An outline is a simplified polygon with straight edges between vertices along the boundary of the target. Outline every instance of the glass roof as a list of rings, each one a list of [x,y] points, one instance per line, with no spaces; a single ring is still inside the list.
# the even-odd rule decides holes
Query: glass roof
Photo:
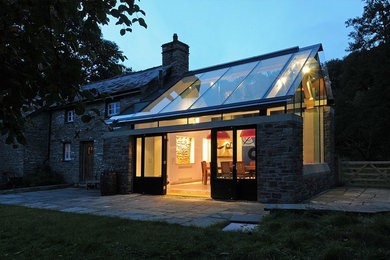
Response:
[[[219,66],[215,68],[206,69],[188,76],[184,77],[158,98],[140,112],[134,114],[117,116],[112,118],[112,120],[131,119],[146,119],[156,117],[163,118],[165,114],[170,115],[177,113],[182,114],[186,112],[197,111],[204,109],[209,109],[251,102],[264,103],[268,103],[284,97],[289,98],[294,94],[304,76],[303,69],[307,62],[315,56],[322,46],[319,44],[301,49],[297,48],[268,55],[265,55],[238,62]]]

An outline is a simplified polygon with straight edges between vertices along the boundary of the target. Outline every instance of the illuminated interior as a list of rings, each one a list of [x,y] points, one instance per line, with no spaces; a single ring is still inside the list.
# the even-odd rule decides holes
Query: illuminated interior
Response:
[[[167,194],[201,196],[210,197],[210,177],[211,145],[211,141],[207,138],[210,134],[210,131],[190,131],[192,132],[168,133],[167,152],[167,179],[168,183],[167,188]],[[207,167],[204,169],[204,163]],[[206,169],[206,174],[203,173]]]
[[[255,144],[256,140],[256,129],[252,128],[251,129],[218,131],[217,134],[217,168],[218,166],[217,175],[217,179],[233,179],[233,170],[234,160],[233,156],[234,146],[236,145],[236,171],[237,179],[256,179],[256,148]],[[236,132],[236,144],[234,142],[234,131]]]

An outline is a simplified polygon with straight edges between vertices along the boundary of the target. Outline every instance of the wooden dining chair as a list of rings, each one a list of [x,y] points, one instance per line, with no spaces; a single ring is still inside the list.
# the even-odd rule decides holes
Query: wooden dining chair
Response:
[[[223,161],[225,162],[221,162],[221,175],[223,178],[228,177],[228,178],[230,177],[231,179],[232,175],[232,171],[230,165],[231,162]]]
[[[242,161],[238,161],[236,164],[237,179],[238,178],[245,178],[246,174],[245,169],[245,163]]]
[[[201,163],[202,175],[202,183],[205,185],[207,185],[207,180],[210,176],[210,170],[207,169],[207,163],[206,161],[202,161]]]

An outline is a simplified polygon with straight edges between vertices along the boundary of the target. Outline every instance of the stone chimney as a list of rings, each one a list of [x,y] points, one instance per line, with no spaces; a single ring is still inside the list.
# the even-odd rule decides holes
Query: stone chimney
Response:
[[[183,73],[187,72],[189,68],[189,46],[184,43],[179,41],[176,32],[173,36],[173,41],[162,45],[162,66],[172,65],[171,72],[171,78],[176,78],[180,77]]]

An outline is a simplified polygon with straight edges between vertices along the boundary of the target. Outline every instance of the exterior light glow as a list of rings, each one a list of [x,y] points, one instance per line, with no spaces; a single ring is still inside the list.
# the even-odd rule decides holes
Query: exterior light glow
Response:
[[[286,82],[286,77],[284,77],[280,78],[277,82],[277,87],[276,85],[278,91]]]
[[[304,66],[302,70],[304,74],[308,73],[310,70],[311,69],[307,66]]]

